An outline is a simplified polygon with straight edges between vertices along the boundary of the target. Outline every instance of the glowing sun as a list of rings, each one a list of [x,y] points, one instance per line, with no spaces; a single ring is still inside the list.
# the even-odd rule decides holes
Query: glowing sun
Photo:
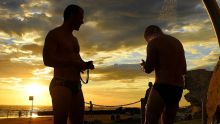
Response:
[[[45,87],[45,86],[38,84],[34,83],[26,86],[26,91],[27,95],[32,96],[40,95],[42,93],[46,90]]]

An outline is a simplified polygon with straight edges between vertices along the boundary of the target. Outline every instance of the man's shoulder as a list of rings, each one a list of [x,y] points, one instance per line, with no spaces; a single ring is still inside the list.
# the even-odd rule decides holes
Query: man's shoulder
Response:
[[[163,38],[161,40],[165,39],[163,40],[168,41],[172,44],[174,43],[177,44],[182,45],[181,41],[175,37],[170,35],[164,35],[160,38]],[[167,43],[167,42],[166,41],[166,43]]]
[[[60,30],[57,26],[57,28],[55,28],[49,31],[48,32],[46,37],[49,39],[58,39],[60,32],[59,34]]]
[[[153,41],[148,44],[150,46],[148,47],[155,48],[159,47],[159,48],[163,47],[167,47],[167,45],[174,44],[172,45],[178,46],[182,46],[182,43],[176,38],[170,35],[169,35],[163,34],[165,35],[162,35],[154,39],[154,41]]]
[[[165,35],[165,37],[169,38],[174,41],[180,42],[180,40],[173,36],[169,35]]]
[[[60,31],[59,27],[57,27],[53,29],[48,32],[49,35],[55,35],[59,33],[57,32],[61,32]]]
[[[173,40],[177,40],[178,42],[178,39],[176,37],[166,34],[163,35],[158,38],[162,39]]]

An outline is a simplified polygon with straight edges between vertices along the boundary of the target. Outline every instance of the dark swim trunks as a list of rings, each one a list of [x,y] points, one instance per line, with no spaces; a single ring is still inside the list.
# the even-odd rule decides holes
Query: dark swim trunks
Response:
[[[53,78],[51,82],[49,88],[51,92],[51,89],[57,86],[63,86],[71,90],[72,94],[77,94],[81,89],[81,82],[79,81],[80,82],[68,80],[56,78]]]
[[[179,103],[180,100],[182,96],[183,90],[183,88],[181,87],[168,84],[160,83],[155,83],[153,87],[156,91],[157,90],[160,95],[164,101],[166,106],[171,106]]]

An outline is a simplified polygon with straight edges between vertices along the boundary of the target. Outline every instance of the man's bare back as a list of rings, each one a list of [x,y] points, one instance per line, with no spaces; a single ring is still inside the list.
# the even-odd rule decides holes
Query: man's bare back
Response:
[[[168,35],[161,35],[148,44],[148,58],[146,61],[146,66],[149,66],[145,68],[154,68],[155,70],[156,76],[155,83],[163,83],[180,86],[180,87],[184,87],[183,76],[184,75],[186,74],[186,63],[184,54],[184,50],[182,45],[180,42],[180,41],[173,37]],[[153,65],[155,67],[150,67]],[[157,52],[152,52],[152,51],[156,51]]]

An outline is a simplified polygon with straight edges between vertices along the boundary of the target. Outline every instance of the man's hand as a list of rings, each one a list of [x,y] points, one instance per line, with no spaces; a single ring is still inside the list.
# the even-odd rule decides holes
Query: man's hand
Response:
[[[87,69],[91,69],[91,70],[95,69],[94,64],[93,66],[93,61],[89,61],[87,62],[83,62],[81,70],[81,73],[85,73],[83,72]]]
[[[93,61],[88,61],[87,63],[86,61],[87,67],[87,69],[89,69],[93,70],[95,68],[93,64]]]
[[[145,71],[144,65],[145,67],[146,62],[142,59],[141,61],[142,61],[140,64],[142,70]]]
[[[84,72],[87,68],[87,63],[85,62],[82,63],[81,71],[83,74]]]

